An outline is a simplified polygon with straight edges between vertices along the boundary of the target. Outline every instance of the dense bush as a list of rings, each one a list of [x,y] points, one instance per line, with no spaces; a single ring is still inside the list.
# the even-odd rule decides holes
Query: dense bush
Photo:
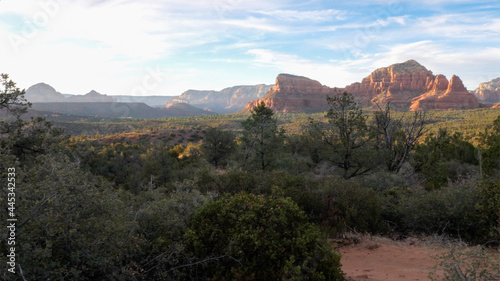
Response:
[[[120,274],[120,263],[127,249],[125,207],[118,193],[111,188],[110,184],[78,169],[75,163],[71,163],[63,155],[49,156],[38,156],[31,169],[23,170],[19,169],[17,175],[18,188],[16,192],[16,198],[20,203],[16,205],[16,214],[19,218],[16,228],[17,234],[17,262],[22,268],[26,280],[104,280]],[[1,248],[3,253],[6,253],[6,239],[2,239]],[[2,212],[2,220],[5,220],[6,212]],[[2,256],[1,260],[5,266],[5,261]],[[8,280],[22,280],[20,278]]]
[[[442,234],[478,243],[484,243],[497,235],[496,211],[500,209],[500,188],[498,183],[484,183],[477,185],[465,182],[431,191],[419,190],[394,189],[386,192],[386,207],[383,214],[385,220],[390,221],[395,230],[403,233]]]
[[[353,181],[348,181],[341,179],[332,179],[324,183],[323,198],[323,210],[321,214],[321,224],[331,231],[332,234],[348,231],[354,231],[366,233],[380,233],[385,229],[382,219],[382,213],[383,207],[382,202],[377,194],[373,189],[358,185]]]
[[[452,135],[442,128],[436,135],[431,134],[426,138],[424,142],[416,147],[414,158],[414,165],[417,171],[421,172],[426,179],[425,186],[429,189],[435,189],[444,186],[450,181],[456,181],[462,178],[470,177],[473,174],[477,174],[478,169],[474,167],[479,163],[476,158],[477,152],[473,145],[468,142],[463,140],[461,134],[455,133]]]
[[[319,230],[307,220],[305,215],[292,200],[272,196],[241,193],[233,196],[225,196],[219,200],[209,204],[196,214],[185,236],[187,247],[199,259],[213,261],[205,264],[197,271],[209,280],[344,280],[343,274],[340,269],[340,256],[334,253],[328,244],[321,237]]]

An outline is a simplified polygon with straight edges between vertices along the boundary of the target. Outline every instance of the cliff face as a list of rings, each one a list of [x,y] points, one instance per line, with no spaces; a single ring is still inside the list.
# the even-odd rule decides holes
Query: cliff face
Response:
[[[183,103],[187,103],[197,107],[219,113],[231,113],[236,112],[244,108],[247,103],[263,96],[272,85],[259,84],[254,86],[237,86],[226,88],[220,91],[215,91],[211,90],[209,91],[189,90],[183,93],[178,97],[171,100],[174,102]]]
[[[276,79],[275,85],[260,99],[247,103],[245,110],[249,110],[263,102],[270,108],[277,112],[288,113],[313,112],[318,112],[328,110],[329,107],[325,96],[334,94],[334,89],[323,85],[317,81],[305,77],[286,74],[279,74]]]
[[[469,93],[458,76],[453,75],[449,82],[445,79],[444,75],[438,75],[435,80],[430,90],[426,93],[413,99],[410,109],[413,110],[432,110],[430,109],[439,110],[454,109],[469,108],[475,108],[479,107],[478,101],[473,94]]]
[[[340,90],[351,93],[361,106],[369,106],[375,103],[382,105],[390,102],[395,108],[415,110],[445,110],[455,108],[475,108],[479,107],[478,101],[474,95],[468,92],[459,77],[454,75],[450,81],[443,75],[433,75],[432,72],[413,60],[402,63],[392,65],[388,67],[377,69],[359,83],[354,83]],[[275,86],[262,98],[249,103],[245,106],[247,111],[262,102],[277,112],[290,112],[294,113],[303,112],[317,112],[329,110],[325,95],[335,95],[335,90],[321,84],[317,81],[305,77],[281,74],[276,78]]]
[[[500,77],[495,79],[494,79],[489,82],[481,83],[478,88],[474,91],[474,94],[480,102],[485,103],[499,103],[500,101]]]
[[[355,83],[346,87],[344,90],[350,93],[363,105],[369,105],[373,103],[384,104],[389,102],[397,108],[405,109],[409,107],[412,110],[425,110],[430,109],[443,110],[453,108],[477,108],[479,105],[477,99],[471,94],[467,90],[458,76],[453,76],[449,82],[444,75],[433,75],[432,71],[428,70],[417,62],[412,59],[403,63],[392,65],[388,67],[378,69],[373,72],[360,83]]]
[[[380,68],[371,73],[368,77],[364,78],[361,83],[354,83],[346,87],[345,90],[350,93],[362,104],[378,103],[383,104],[390,102],[394,105],[399,106],[407,106],[410,100],[423,93],[430,87],[435,78],[431,71],[427,69],[414,60],[410,60],[403,63],[395,64],[388,67]]]

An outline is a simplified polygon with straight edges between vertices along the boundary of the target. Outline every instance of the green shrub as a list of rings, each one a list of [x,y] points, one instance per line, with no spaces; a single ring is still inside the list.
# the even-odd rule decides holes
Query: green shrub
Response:
[[[289,197],[304,211],[311,221],[315,222],[319,222],[321,214],[323,210],[323,193],[320,188],[319,182],[307,176],[294,176],[284,172],[277,172],[270,175],[271,185],[277,189],[277,191],[285,197]]]
[[[463,183],[430,191],[422,190],[392,190],[386,193],[384,213],[384,219],[393,222],[396,230],[406,233],[443,234],[477,243],[483,243],[498,235],[496,222],[497,218],[496,212],[500,209],[500,185],[493,183],[484,183],[477,185],[465,181]]]
[[[477,187],[478,197],[478,202],[474,205],[479,214],[479,218],[477,222],[477,232],[478,240],[488,242],[495,236],[497,240],[496,243],[499,243],[500,231],[500,179],[495,180],[481,182]]]
[[[385,228],[382,219],[382,213],[383,207],[382,202],[377,194],[373,189],[361,186],[352,180],[344,180],[339,178],[335,180],[331,180],[325,183],[323,200],[322,225],[330,229],[333,234],[344,232],[350,230],[361,232],[376,233],[382,232]]]
[[[217,201],[207,205],[196,214],[188,230],[185,235],[187,248],[199,259],[206,262],[197,263],[199,268],[191,269],[205,276],[201,279],[214,280],[344,280],[340,267],[340,256],[334,253],[330,247],[321,237],[319,230],[307,220],[306,216],[291,199],[276,198],[272,196],[241,193],[233,196],[226,195]]]

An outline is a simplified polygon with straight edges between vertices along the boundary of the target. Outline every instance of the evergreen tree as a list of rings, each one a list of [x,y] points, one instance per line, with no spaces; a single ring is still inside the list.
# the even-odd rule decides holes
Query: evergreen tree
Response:
[[[362,111],[358,106],[351,94],[345,92],[336,94],[334,97],[327,96],[327,100],[331,107],[326,116],[329,122],[322,129],[318,124],[314,124],[317,131],[319,130],[323,142],[327,145],[328,153],[327,157],[330,162],[343,170],[342,176],[346,179],[366,174],[377,166],[377,155],[371,150],[367,124],[366,119]]]
[[[266,170],[270,170],[276,162],[278,153],[279,153],[283,146],[284,140],[284,131],[278,128],[277,121],[272,110],[266,106],[262,101],[261,103],[252,109],[251,114],[246,120],[242,122],[243,130],[243,134],[241,137],[241,147],[243,151],[244,157],[242,164],[244,168],[253,167],[257,167],[263,171]]]
[[[208,162],[216,167],[224,166],[230,156],[234,151],[236,147],[235,141],[235,137],[233,133],[229,131],[225,131],[218,128],[210,127],[205,131],[205,135],[201,146],[201,150],[204,157]]]

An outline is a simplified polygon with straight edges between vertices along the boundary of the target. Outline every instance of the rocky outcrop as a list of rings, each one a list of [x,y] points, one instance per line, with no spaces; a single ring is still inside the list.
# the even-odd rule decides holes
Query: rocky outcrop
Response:
[[[229,87],[219,91],[210,90],[206,91],[194,90],[189,90],[183,93],[179,96],[171,100],[171,102],[178,103],[187,103],[196,107],[215,112],[222,113],[233,113],[243,109],[248,102],[262,97],[272,85],[258,84],[260,85],[248,85]]]
[[[88,93],[84,95],[74,95],[67,98],[68,103],[69,102],[117,102],[116,98],[101,94],[93,90]]]
[[[49,102],[65,102],[66,100],[65,96],[57,91],[51,86],[47,84],[43,83],[39,83],[29,87],[26,91],[25,98],[30,102],[34,103]]]
[[[248,111],[262,102],[263,102],[270,108],[277,112],[286,113],[317,112],[326,111],[329,107],[325,96],[334,94],[334,89],[323,85],[317,81],[305,77],[286,74],[279,74],[276,79],[275,85],[267,92],[265,96],[260,99],[250,102],[246,105],[245,110]]]
[[[403,63],[394,64],[388,67],[379,68],[363,79],[361,83],[357,82],[345,87],[345,91],[350,93],[363,105],[368,105],[372,103],[384,104],[389,102],[395,106],[406,107],[412,99],[422,94],[430,87],[435,78],[431,71],[427,69],[414,60],[410,60]]]
[[[436,75],[414,60],[410,60],[405,62],[377,69],[359,83],[354,83],[339,90],[351,93],[361,106],[370,106],[376,103],[382,105],[390,102],[394,108],[417,110],[445,110],[455,108],[459,109],[466,108],[478,108],[479,104],[475,96],[469,93],[458,76],[453,76],[449,82],[443,74]],[[329,110],[325,95],[335,95],[335,90],[321,84],[317,81],[304,77],[281,74],[276,79],[276,84],[263,98],[247,104],[246,109],[247,111],[262,102],[277,112],[314,112]]]
[[[481,83],[478,88],[474,91],[474,94],[481,103],[499,103],[500,101],[500,77],[495,79],[494,79],[489,82]]]
[[[459,77],[455,75],[453,75],[449,82],[444,75],[438,75],[430,86],[430,90],[424,94],[413,99],[410,108],[412,110],[442,110],[453,109],[476,108],[480,106],[475,96],[468,91]]]
[[[500,108],[500,103],[496,103],[498,104],[493,105],[491,108]]]
[[[402,109],[421,110],[433,109],[438,110],[444,110],[454,108],[477,108],[479,105],[477,99],[471,94],[467,90],[458,76],[453,76],[449,82],[444,75],[439,74],[435,76],[432,72],[414,60],[410,60],[405,62],[378,69],[373,72],[360,83],[354,83],[346,87],[345,91],[351,93],[364,107],[374,103],[382,104],[391,103],[394,107]]]

